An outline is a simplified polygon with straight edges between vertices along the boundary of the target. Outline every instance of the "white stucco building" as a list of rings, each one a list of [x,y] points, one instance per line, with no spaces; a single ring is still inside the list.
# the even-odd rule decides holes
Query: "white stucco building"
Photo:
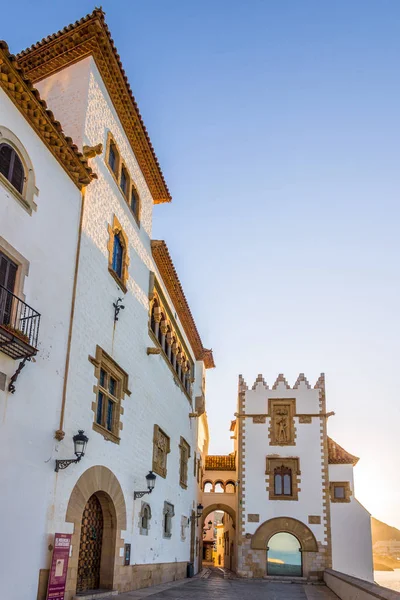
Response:
[[[84,158],[62,132],[60,127],[15,63],[5,44],[0,43],[0,404],[2,417],[0,424],[0,511],[3,516],[0,522],[0,536],[3,541],[0,550],[2,573],[0,580],[0,598],[36,598],[39,570],[46,563],[47,543],[45,535],[54,484],[51,461],[54,448],[54,431],[57,427],[64,379],[81,205],[81,189],[91,181],[92,173]],[[23,587],[15,586],[21,575],[19,560],[22,540],[28,560],[24,568],[25,583]]]
[[[311,580],[322,579],[324,570],[330,568],[368,581],[373,581],[372,549],[370,515],[355,499],[353,469],[358,460],[327,436],[327,420],[334,413],[326,413],[325,380],[322,374],[313,388],[302,373],[292,388],[281,374],[270,388],[262,376],[258,376],[253,386],[249,388],[241,376],[239,380],[238,408],[231,426],[234,442],[234,453],[227,456],[213,456],[206,459],[203,500],[205,516],[209,510],[223,510],[235,521],[237,554],[236,570],[241,577],[283,576],[304,577]],[[217,486],[223,486],[223,493],[218,493]]]
[[[205,370],[214,366],[212,352],[204,348],[165,242],[151,239],[153,205],[171,200],[159,165],[100,9],[24,52],[12,62],[5,49],[0,64],[3,74],[13,67],[9,82],[1,79],[0,144],[7,139],[23,162],[25,179],[20,192],[17,169],[1,177],[0,255],[3,270],[11,273],[7,256],[15,262],[16,278],[10,274],[16,298],[25,298],[35,310],[30,322],[41,319],[38,339],[22,339],[27,329],[19,317],[12,332],[13,305],[1,315],[0,334],[36,357],[19,378],[14,397],[8,390],[18,362],[4,355],[5,346],[0,346],[0,400],[5,417],[2,438],[2,489],[10,490],[2,496],[3,514],[10,515],[1,537],[13,539],[2,559],[2,595],[10,600],[45,599],[55,533],[72,534],[65,599],[97,589],[126,591],[186,576],[188,561],[198,568],[201,525],[196,517],[201,491],[201,471],[209,441],[205,411]],[[15,586],[19,567],[17,557],[22,538],[30,559],[24,577],[28,587]],[[20,95],[25,80],[29,93],[21,99],[33,116],[29,123],[10,100],[11,90]],[[73,438],[80,431],[89,438],[83,458],[75,463]],[[58,162],[48,149],[52,142],[63,153]],[[149,495],[146,474],[155,474],[155,487]],[[43,136],[36,135],[38,110],[43,121]],[[11,440],[23,437],[16,450]],[[39,93],[52,113],[40,102]],[[21,90],[14,84],[21,77]]]

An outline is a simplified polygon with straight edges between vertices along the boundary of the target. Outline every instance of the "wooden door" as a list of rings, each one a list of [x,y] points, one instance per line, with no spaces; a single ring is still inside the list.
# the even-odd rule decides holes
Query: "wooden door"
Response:
[[[99,589],[100,584],[100,568],[102,547],[103,529],[103,515],[101,505],[96,495],[92,495],[88,501],[83,512],[81,531],[78,566],[77,587],[77,592]]]

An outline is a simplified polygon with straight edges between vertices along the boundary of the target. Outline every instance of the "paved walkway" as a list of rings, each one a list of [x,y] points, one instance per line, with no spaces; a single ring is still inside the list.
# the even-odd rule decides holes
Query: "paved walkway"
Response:
[[[326,587],[321,585],[310,585],[272,582],[263,580],[249,580],[230,578],[228,573],[216,568],[200,576],[193,578],[118,595],[110,600],[141,600],[145,598],[152,600],[244,600],[338,600],[337,596]]]

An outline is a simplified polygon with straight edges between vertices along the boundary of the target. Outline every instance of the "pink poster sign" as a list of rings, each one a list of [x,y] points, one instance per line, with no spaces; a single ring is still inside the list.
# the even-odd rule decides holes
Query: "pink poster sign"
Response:
[[[64,600],[66,582],[71,542],[71,534],[55,533],[54,545],[51,568],[50,570],[48,588],[46,600]]]

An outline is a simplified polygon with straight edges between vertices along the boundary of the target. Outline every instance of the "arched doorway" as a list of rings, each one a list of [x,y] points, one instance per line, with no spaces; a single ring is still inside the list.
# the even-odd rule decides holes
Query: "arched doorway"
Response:
[[[124,495],[120,485],[114,474],[107,468],[103,466],[93,466],[82,474],[73,488],[68,504],[66,515],[66,521],[74,524],[74,532],[72,536],[72,547],[78,550],[73,552],[69,562],[66,589],[66,598],[73,597],[77,592],[89,589],[87,585],[93,585],[100,589],[118,590],[123,583],[122,578],[123,570],[119,568],[124,564],[123,552],[124,542],[121,534],[127,527],[126,511]],[[100,555],[100,566],[98,575],[98,563]]]
[[[100,572],[102,548],[103,536],[103,511],[99,500],[94,493],[86,503],[82,517],[80,541],[77,580],[77,592],[81,592],[98,589],[100,585]]]
[[[299,541],[295,536],[290,533],[284,532],[274,534],[269,540],[267,548],[267,575],[274,576],[302,577],[302,561],[301,546]]]

